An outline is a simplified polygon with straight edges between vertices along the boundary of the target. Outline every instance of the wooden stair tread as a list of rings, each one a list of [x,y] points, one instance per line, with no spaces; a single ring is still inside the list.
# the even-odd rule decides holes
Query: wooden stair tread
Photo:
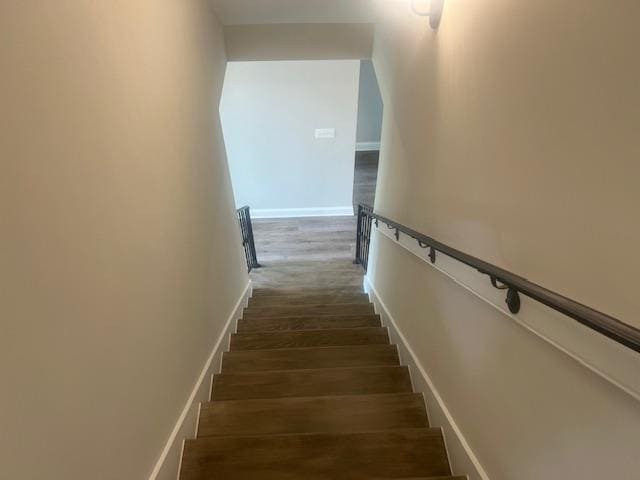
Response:
[[[362,287],[358,286],[345,286],[343,287],[285,287],[281,288],[263,287],[254,288],[252,294],[252,298],[271,296],[294,295],[333,295],[356,294],[360,294],[364,293]]]
[[[315,330],[305,330],[278,332],[267,332],[241,333],[231,335],[230,346],[230,351],[244,350],[277,349],[303,347],[330,346],[362,345],[373,344],[389,344],[389,339],[387,329],[383,327],[346,328]]]
[[[296,348],[292,349],[256,350],[225,352],[223,356],[222,373],[238,373],[251,371],[288,370],[372,366],[389,366],[400,365],[396,346],[390,345],[365,345],[361,346]]]
[[[214,376],[211,401],[201,404],[197,438],[185,441],[179,479],[184,480],[207,480],[217,478],[238,480],[463,480],[452,476],[441,430],[429,428],[423,396],[413,392],[408,367],[399,365],[398,347],[389,344],[388,332],[360,287],[337,288],[334,283],[322,280],[322,272],[314,272],[307,285],[299,275],[291,281],[284,268],[280,275],[289,287],[256,289],[230,341],[230,351],[223,354],[222,373]],[[346,265],[338,264],[346,272]]]
[[[251,306],[245,309],[243,313],[243,318],[248,319],[270,317],[287,317],[331,315],[358,314],[375,314],[373,304],[368,303],[366,304],[318,304],[287,306]]]
[[[467,476],[449,476],[427,477],[396,477],[392,478],[375,476],[377,477],[369,477],[362,480],[469,480]]]
[[[214,376],[212,400],[250,399],[313,396],[323,396],[386,393],[412,393],[412,386],[407,367],[399,366],[377,366],[371,367],[334,368],[240,373],[225,373]]]
[[[314,329],[339,328],[376,327],[381,326],[381,321],[379,315],[369,314],[354,315],[334,315],[275,318],[265,318],[241,319],[238,323],[238,333],[244,333],[257,331],[309,330]]]
[[[185,441],[180,480],[198,480],[218,478],[229,480],[259,479],[264,480],[359,480],[365,478],[409,478],[451,475],[440,429],[421,428],[344,434],[325,433],[230,437],[208,437]]]
[[[249,302],[249,306],[266,306],[287,305],[328,304],[339,304],[370,303],[369,297],[365,293],[351,294],[290,294],[252,297]]]
[[[352,432],[401,428],[427,427],[428,423],[423,395],[412,393],[391,394],[306,397],[296,397],[273,399],[220,401],[202,404],[197,437],[225,435],[258,435],[292,433],[330,432]]]

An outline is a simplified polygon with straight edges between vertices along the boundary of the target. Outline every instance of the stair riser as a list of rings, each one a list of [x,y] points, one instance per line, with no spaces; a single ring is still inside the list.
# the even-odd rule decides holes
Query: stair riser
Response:
[[[398,395],[358,395],[352,396],[233,401],[207,403],[201,407],[198,437],[229,435],[257,435],[325,432],[326,433],[348,433],[377,430],[405,428],[421,428],[429,426],[422,396],[418,394],[402,394]]]
[[[295,295],[273,296],[262,296],[252,297],[249,302],[249,305],[258,307],[263,306],[283,306],[331,304],[367,304],[371,302],[366,294],[360,294],[358,295]]]
[[[236,373],[281,370],[312,369],[350,367],[377,366],[395,366],[400,365],[396,347],[387,345],[370,345],[366,346],[330,347],[280,350],[265,350],[228,352],[223,355],[222,373]]]
[[[245,350],[278,349],[311,347],[388,344],[389,340],[386,328],[359,328],[357,329],[331,329],[312,331],[270,332],[235,334],[231,335],[230,351]]]
[[[241,319],[238,323],[238,333],[243,333],[273,331],[304,330],[342,328],[352,328],[375,327],[381,326],[380,316],[376,315],[343,315],[339,316],[322,316],[300,317],[287,318],[251,319],[253,320]]]
[[[291,435],[256,437],[229,437],[189,440],[185,444],[180,480],[199,480],[211,478],[222,478],[226,480],[246,480],[250,479],[271,480],[360,480],[368,478],[407,478],[445,476],[450,474],[442,436],[430,429],[415,431],[381,432],[343,435]]]
[[[305,370],[278,372],[235,374],[224,374],[215,376],[213,389],[212,400],[253,399],[315,396],[326,396],[389,393],[411,393],[412,387],[408,371],[405,367],[374,367],[364,368]]]
[[[294,295],[358,295],[363,293],[362,287],[325,288],[306,288],[295,287],[291,288],[255,288],[252,293],[252,298],[273,296]]]
[[[328,315],[343,315],[366,314],[375,314],[373,305],[369,304],[338,304],[334,305],[315,305],[293,306],[257,307],[250,307],[244,310],[243,315],[244,319],[275,317],[317,316]]]

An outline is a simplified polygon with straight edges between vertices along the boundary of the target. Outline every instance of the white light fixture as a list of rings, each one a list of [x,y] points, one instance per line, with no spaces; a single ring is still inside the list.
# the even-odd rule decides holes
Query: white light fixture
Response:
[[[439,26],[443,12],[444,0],[411,0],[411,5],[415,14],[422,16],[428,16],[431,28],[436,30]]]

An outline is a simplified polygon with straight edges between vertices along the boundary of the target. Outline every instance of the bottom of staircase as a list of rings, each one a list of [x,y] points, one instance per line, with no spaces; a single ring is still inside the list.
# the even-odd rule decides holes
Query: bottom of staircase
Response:
[[[445,477],[451,474],[447,460],[443,439],[440,429],[423,428],[419,429],[399,429],[388,431],[337,434],[321,433],[256,436],[240,436],[212,437],[186,441],[182,466],[182,480],[195,480],[221,478],[228,480],[246,480],[250,479],[273,480],[347,480],[391,478],[412,478]]]
[[[201,405],[197,438],[185,441],[179,479],[187,480],[462,480],[452,475],[442,431],[430,427],[423,396],[413,390],[408,368],[401,365],[396,347],[390,344],[388,333],[361,293],[336,289],[305,290],[261,290],[250,303],[230,343],[230,351],[223,355],[221,373],[214,376],[211,400]]]

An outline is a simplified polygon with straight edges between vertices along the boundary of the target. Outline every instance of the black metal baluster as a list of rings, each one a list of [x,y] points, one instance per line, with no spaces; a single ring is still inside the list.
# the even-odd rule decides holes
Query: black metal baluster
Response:
[[[363,209],[362,205],[358,205],[357,218],[357,229],[355,251],[355,257],[354,264],[362,264],[361,251],[362,233],[362,213]]]
[[[371,217],[372,208],[361,203],[358,207],[357,232],[356,237],[356,258],[354,262],[361,264],[366,273],[368,266],[368,260],[371,236],[371,231],[373,218]]]
[[[257,259],[257,255],[254,238],[250,213],[251,212],[248,206],[246,211],[247,217],[247,226],[249,247],[251,255],[251,268],[257,268],[261,267]]]
[[[364,229],[364,233],[363,244],[364,248],[363,257],[363,263],[362,265],[366,273],[368,264],[368,259],[369,239],[370,233],[369,229],[368,216],[365,214],[363,217]]]
[[[244,249],[247,266],[249,272],[254,268],[258,268],[262,266],[258,263],[254,239],[249,207],[245,206],[237,210],[237,214],[241,231],[242,243]]]

